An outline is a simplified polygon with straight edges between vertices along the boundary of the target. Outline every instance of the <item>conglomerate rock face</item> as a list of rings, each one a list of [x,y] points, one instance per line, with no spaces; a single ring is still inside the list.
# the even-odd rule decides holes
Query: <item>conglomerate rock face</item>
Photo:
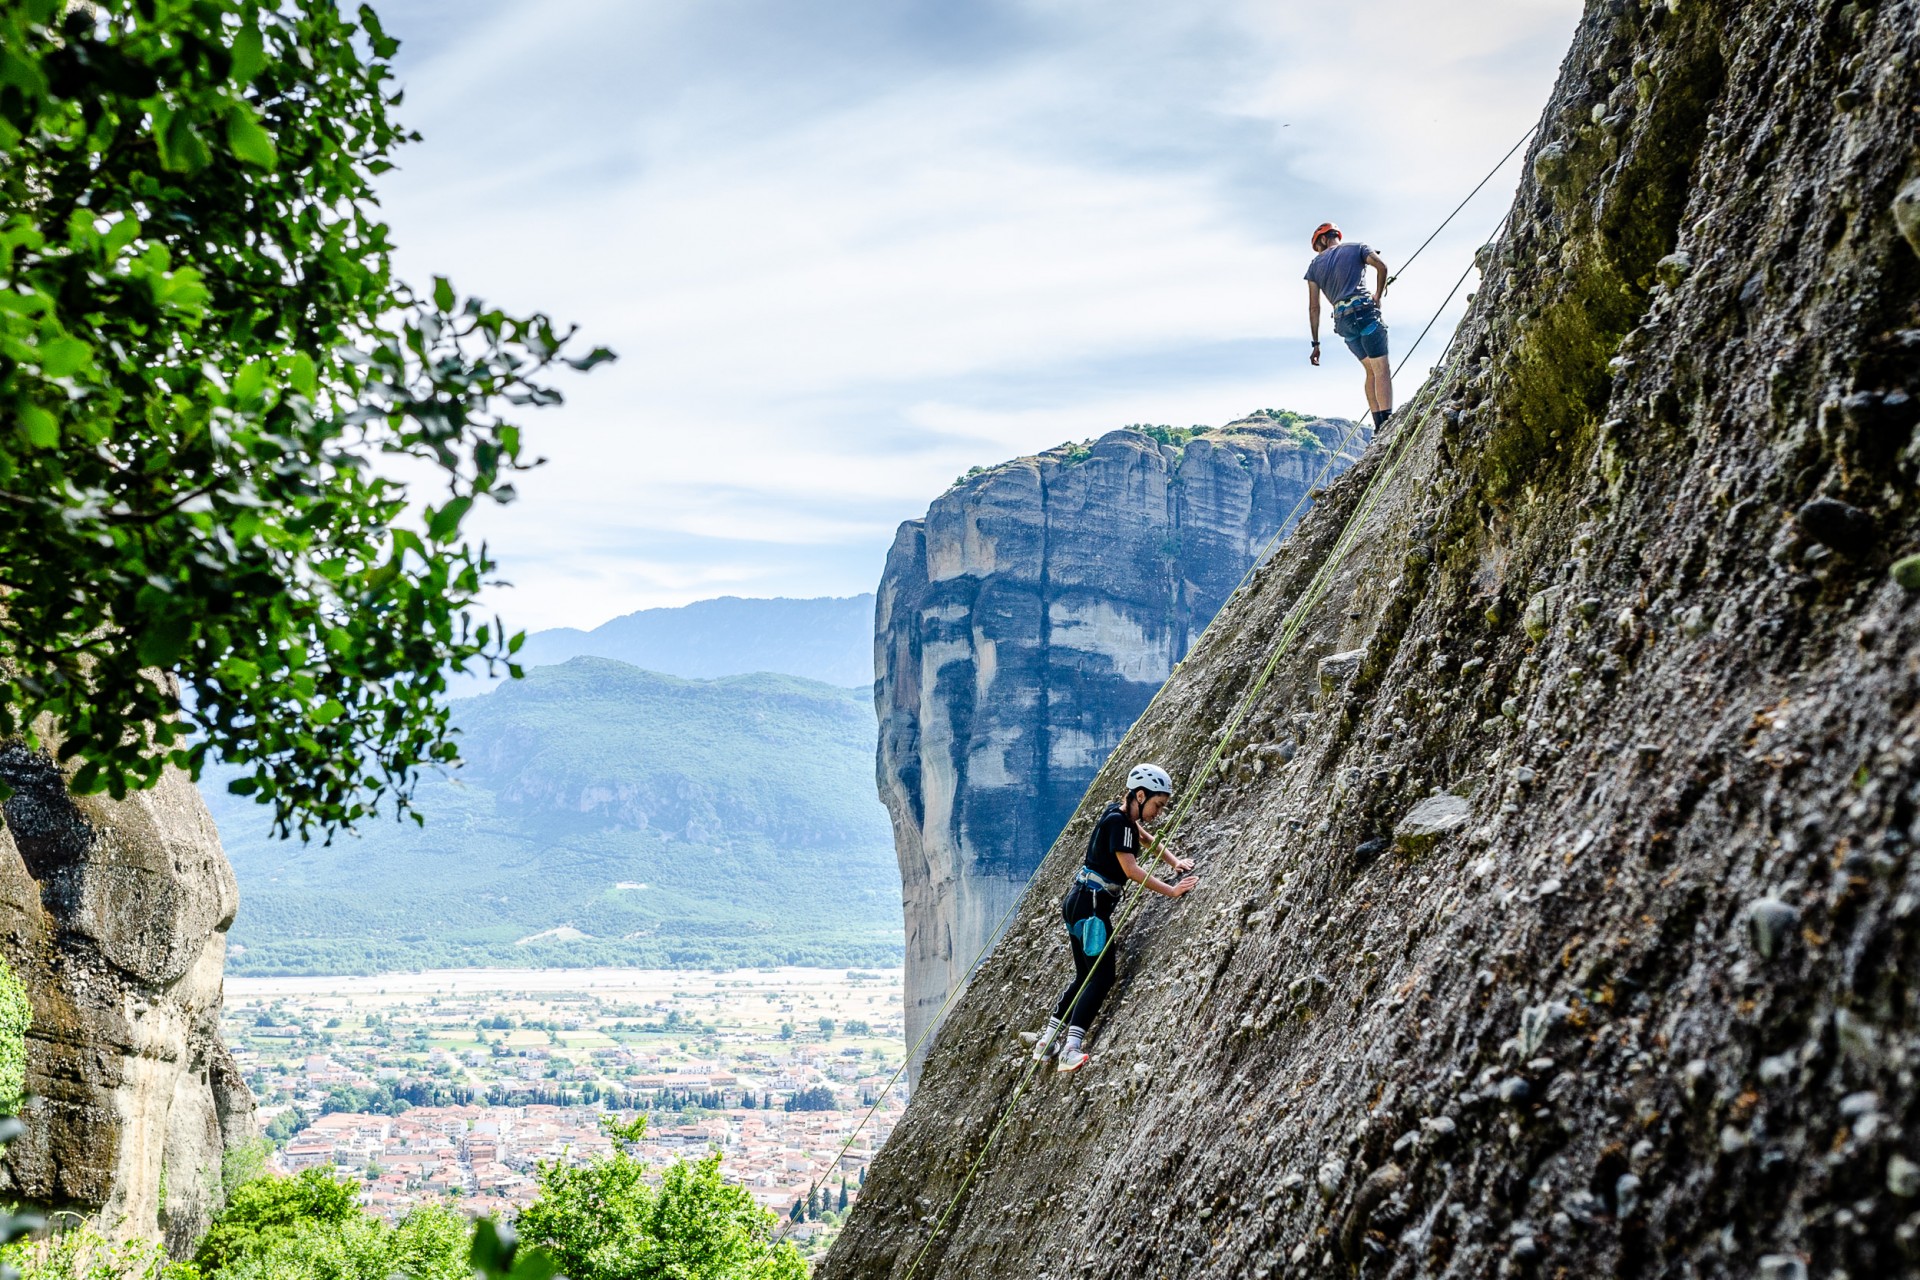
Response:
[[[920,1085],[821,1274],[825,1277],[1525,1276],[1882,1277],[1920,1269],[1920,854],[1920,437],[1920,2],[1617,0],[1589,5],[1532,149],[1530,172],[1462,328],[1429,384],[1203,638],[1098,778],[1010,928],[940,1032]],[[1056,907],[1096,807],[1120,789],[1119,761],[1151,755],[1187,783],[1274,648],[1297,601],[1301,625],[1175,840],[1200,862],[1201,887],[1178,903],[1153,898],[1121,936],[1121,975],[1082,1073],[1024,1078],[1019,1029],[1036,1027],[1068,971]],[[941,1232],[931,1230],[1004,1113],[1009,1117]]]
[[[876,631],[879,790],[891,816],[901,873],[906,932],[906,1032],[914,1044],[1023,887],[1109,754],[1284,521],[1304,508],[1308,488],[1345,469],[1365,435],[1341,421],[1284,422],[1262,417],[1238,422],[1175,447],[1135,430],[1114,431],[1088,447],[1064,447],[996,467],[961,483],[934,503],[925,518],[900,526],[877,596]]]
[[[216,1209],[227,1148],[254,1136],[253,1099],[218,1034],[226,934],[239,901],[234,877],[197,789],[183,773],[170,769],[157,787],[116,802],[102,796],[71,796],[50,756],[15,746],[0,749],[0,776],[13,789],[0,835],[0,953],[28,988],[34,1017],[27,1038],[25,1131],[0,1161],[0,1196],[87,1214],[111,1236],[162,1238],[178,1253],[190,1247]]]

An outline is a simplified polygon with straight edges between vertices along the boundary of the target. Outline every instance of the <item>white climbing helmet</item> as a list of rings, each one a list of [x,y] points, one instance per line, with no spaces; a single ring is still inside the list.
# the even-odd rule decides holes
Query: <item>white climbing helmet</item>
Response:
[[[1164,769],[1152,763],[1138,763],[1127,774],[1127,790],[1144,789],[1151,793],[1172,795],[1173,788],[1170,777]]]

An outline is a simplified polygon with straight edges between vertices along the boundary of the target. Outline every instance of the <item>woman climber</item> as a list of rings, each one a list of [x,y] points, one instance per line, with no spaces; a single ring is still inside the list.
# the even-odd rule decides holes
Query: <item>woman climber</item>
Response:
[[[1176,899],[1195,888],[1197,878],[1189,873],[1193,863],[1158,849],[1144,828],[1158,818],[1171,799],[1172,785],[1168,773],[1157,765],[1141,762],[1128,771],[1126,795],[1108,805],[1091,835],[1084,863],[1061,903],[1076,973],[1034,1044],[1033,1059],[1040,1063],[1058,1053],[1058,1072],[1075,1072],[1090,1059],[1083,1046],[1087,1032],[1114,980],[1115,955],[1111,947],[1112,916],[1126,881],[1136,881],[1152,891]],[[1153,876],[1138,864],[1136,849],[1152,847],[1181,878],[1172,885]],[[1064,1027],[1065,1043],[1055,1047]]]

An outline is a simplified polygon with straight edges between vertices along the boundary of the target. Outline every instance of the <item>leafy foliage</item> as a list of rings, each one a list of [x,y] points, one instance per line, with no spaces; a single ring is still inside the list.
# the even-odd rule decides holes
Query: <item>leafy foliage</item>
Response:
[[[570,1280],[805,1280],[806,1264],[791,1244],[770,1245],[776,1217],[757,1206],[748,1192],[721,1179],[718,1154],[696,1162],[676,1161],[657,1173],[622,1149],[578,1167],[543,1162],[539,1170],[540,1194],[520,1215],[516,1225],[523,1239],[542,1248]]]
[[[412,1280],[475,1280],[468,1261],[473,1227],[456,1210],[442,1204],[417,1207],[391,1226],[356,1208],[352,1215],[334,1222],[303,1222],[287,1233],[260,1240],[234,1257],[216,1273],[220,1280],[387,1280],[397,1276]]]
[[[545,377],[558,363],[584,369],[612,357],[602,349],[575,358],[546,316],[514,317],[459,296],[443,278],[422,296],[392,277],[387,229],[373,214],[372,180],[412,136],[389,116],[391,40],[369,8],[350,18],[330,0],[16,0],[0,9],[0,613],[0,736],[44,734],[82,792],[150,786],[169,761],[197,771],[212,753],[244,767],[233,788],[271,803],[281,830],[333,829],[370,814],[385,796],[404,806],[423,764],[455,758],[441,696],[448,670],[508,664],[518,640],[470,611],[494,561],[462,532],[476,502],[512,499],[511,474],[536,464],[497,407],[557,404]],[[411,492],[382,467],[432,475],[438,492]]]
[[[1204,425],[1197,425],[1186,428],[1178,428],[1162,424],[1130,424],[1127,429],[1137,431],[1162,444],[1182,449],[1195,438],[1212,430],[1212,428]]]
[[[1317,420],[1312,416],[1289,410],[1267,408],[1248,415],[1254,418],[1263,418],[1283,428],[1289,437],[1298,443],[1306,451],[1320,451],[1327,446],[1307,425]]]
[[[76,1222],[37,1238],[17,1237],[0,1250],[0,1269],[28,1280],[199,1280],[198,1271],[191,1265],[171,1262],[160,1241],[137,1238],[113,1241],[85,1222]]]
[[[330,1168],[311,1168],[291,1177],[267,1176],[231,1188],[227,1205],[217,1216],[195,1250],[193,1263],[210,1277],[247,1258],[259,1256],[307,1231],[336,1227],[362,1215],[353,1187],[334,1178]]]
[[[0,959],[0,1113],[12,1114],[24,1100],[26,1056],[25,1036],[32,1019],[31,1005],[24,985],[4,962]]]

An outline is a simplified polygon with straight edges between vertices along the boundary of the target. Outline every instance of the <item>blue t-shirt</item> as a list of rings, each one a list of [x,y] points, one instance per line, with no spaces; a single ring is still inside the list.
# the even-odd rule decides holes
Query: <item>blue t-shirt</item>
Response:
[[[1372,251],[1367,245],[1360,243],[1341,243],[1314,256],[1303,278],[1318,286],[1329,302],[1338,303],[1357,293],[1367,293],[1362,278],[1367,258]]]

